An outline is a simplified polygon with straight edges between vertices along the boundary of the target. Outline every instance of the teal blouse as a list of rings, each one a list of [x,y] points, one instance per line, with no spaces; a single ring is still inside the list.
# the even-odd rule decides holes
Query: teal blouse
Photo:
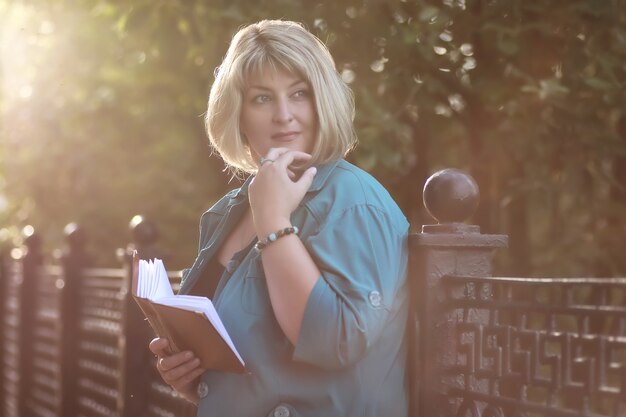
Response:
[[[291,217],[292,224],[300,228],[300,238],[322,273],[308,298],[298,342],[294,347],[284,335],[275,318],[269,298],[260,254],[253,247],[254,242],[233,257],[221,278],[213,299],[214,305],[248,369],[246,375],[211,371],[205,372],[198,387],[199,397],[198,416],[241,417],[332,417],[403,417],[407,416],[406,353],[405,333],[408,303],[408,293],[406,283],[408,222],[386,190],[372,176],[343,160],[320,166],[311,187]],[[242,187],[227,194],[201,217],[199,253],[192,267],[184,272],[180,293],[189,293],[201,275],[203,266],[211,259],[248,207],[248,180]]]

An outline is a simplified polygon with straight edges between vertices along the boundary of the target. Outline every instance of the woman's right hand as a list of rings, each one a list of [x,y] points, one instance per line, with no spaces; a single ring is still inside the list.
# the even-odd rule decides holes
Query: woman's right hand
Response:
[[[150,342],[149,348],[157,357],[157,363],[156,367],[163,380],[190,402],[198,403],[197,387],[199,378],[206,369],[200,368],[200,360],[190,351],[184,351],[172,354],[169,353],[169,343],[167,339],[157,337]]]

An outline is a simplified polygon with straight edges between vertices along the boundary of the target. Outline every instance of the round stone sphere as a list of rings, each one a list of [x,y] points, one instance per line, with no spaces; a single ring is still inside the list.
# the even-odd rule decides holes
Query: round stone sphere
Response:
[[[36,252],[41,250],[42,246],[42,241],[40,236],[37,232],[33,231],[31,232],[25,232],[27,233],[22,232],[24,245],[28,248],[29,252]]]
[[[467,173],[461,170],[455,169],[445,169],[437,172],[430,176],[424,185],[423,196],[423,202],[428,212],[440,223],[462,223],[474,214],[479,202],[479,189],[474,179]]]
[[[138,215],[134,216],[129,225],[131,232],[133,240],[136,244],[143,246],[144,245],[149,245],[154,243],[158,240],[159,234],[158,229],[155,223],[151,220],[143,216]]]
[[[66,241],[70,247],[78,249],[83,249],[86,242],[85,230],[79,226],[75,223],[72,222],[67,224],[64,229],[64,233],[66,237]]]

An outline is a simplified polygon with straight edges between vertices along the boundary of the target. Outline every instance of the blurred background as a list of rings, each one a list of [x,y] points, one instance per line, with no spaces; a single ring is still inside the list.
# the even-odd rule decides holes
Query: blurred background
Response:
[[[187,267],[196,256],[199,216],[226,191],[240,185],[225,172],[222,161],[211,153],[202,123],[209,89],[232,35],[241,26],[267,17],[301,21],[330,47],[343,78],[355,91],[357,107],[356,127],[361,143],[349,159],[378,178],[391,192],[417,231],[432,220],[422,209],[421,190],[426,177],[438,169],[453,167],[470,171],[481,188],[481,204],[472,221],[485,233],[509,234],[510,249],[498,253],[498,269],[511,276],[609,276],[626,274],[626,21],[626,3],[622,0],[256,0],[252,1],[214,0],[71,0],[0,0],[0,238],[4,245],[17,244],[23,226],[33,225],[50,251],[62,244],[64,226],[71,221],[82,225],[88,237],[88,249],[99,266],[115,264],[115,250],[131,241],[128,226],[133,215],[141,214],[157,223],[170,269]]]

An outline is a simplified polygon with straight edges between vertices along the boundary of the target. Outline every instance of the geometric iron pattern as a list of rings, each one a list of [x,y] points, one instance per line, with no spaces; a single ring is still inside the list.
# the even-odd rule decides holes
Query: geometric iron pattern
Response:
[[[447,276],[443,278],[446,309],[454,317],[457,341],[454,356],[457,362],[448,365],[443,372],[455,383],[444,387],[446,396],[457,400],[456,417],[626,417],[626,278],[573,278],[569,279]]]
[[[78,322],[73,341],[74,354],[66,365],[74,365],[64,369],[60,360],[64,345],[62,332],[66,330],[61,322],[61,295],[67,287],[63,270],[58,266],[49,265],[38,268],[37,274],[26,281],[21,261],[7,262],[6,278],[0,281],[0,363],[0,417],[66,417],[59,402],[63,397],[72,399],[75,415],[79,417],[116,417],[140,414],[129,411],[122,400],[123,387],[128,385],[129,375],[122,372],[122,359],[125,355],[135,359],[150,354],[146,344],[128,346],[125,340],[128,334],[139,330],[129,327],[123,316],[123,306],[127,296],[125,285],[128,269],[85,268],[79,281],[79,293],[74,301],[80,306],[76,312]],[[162,381],[153,364],[150,368],[150,375],[143,380],[148,389],[145,404],[141,404],[141,417],[189,417],[195,414],[195,407],[178,395]],[[173,272],[170,277],[175,291],[180,285],[180,272]],[[21,291],[25,282],[33,284],[31,293]],[[22,326],[24,317],[29,318],[29,326]],[[74,381],[71,391],[66,384],[67,380]]]

